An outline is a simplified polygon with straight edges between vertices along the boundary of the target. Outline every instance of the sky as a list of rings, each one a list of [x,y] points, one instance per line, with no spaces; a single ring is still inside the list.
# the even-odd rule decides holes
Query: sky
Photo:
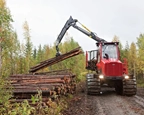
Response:
[[[53,45],[57,38],[57,37],[65,23],[71,15],[75,19],[76,19],[87,27],[92,31],[96,33],[100,37],[107,41],[111,41],[115,35],[119,37],[119,39],[124,46],[127,40],[129,44],[132,42],[136,42],[138,37],[140,33],[144,33],[144,1],[142,0],[6,0],[7,6],[10,9],[12,17],[14,21],[12,24],[14,29],[18,35],[18,39],[22,42],[24,42],[23,29],[22,27],[25,21],[27,21],[30,29],[31,40],[34,46],[43,45]],[[91,39],[79,31],[72,27],[67,31],[69,36],[73,37],[75,41],[77,41],[84,51],[87,51],[96,49],[95,41]],[[65,36],[62,41],[62,43],[65,39]]]

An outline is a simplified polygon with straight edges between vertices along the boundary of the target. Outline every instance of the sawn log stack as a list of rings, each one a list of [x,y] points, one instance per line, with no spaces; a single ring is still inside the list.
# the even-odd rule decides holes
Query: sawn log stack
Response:
[[[45,97],[49,97],[53,95],[66,95],[69,93],[74,93],[76,89],[75,76],[70,70],[60,70],[45,72],[36,72],[39,70],[52,65],[69,58],[80,54],[83,53],[80,47],[77,48],[69,52],[53,58],[40,62],[40,64],[30,68],[29,72],[31,73],[27,74],[21,74],[11,75],[9,79],[13,87],[13,92],[15,100],[16,99],[30,99],[32,95],[34,95],[38,93],[38,91],[42,91],[42,96]]]

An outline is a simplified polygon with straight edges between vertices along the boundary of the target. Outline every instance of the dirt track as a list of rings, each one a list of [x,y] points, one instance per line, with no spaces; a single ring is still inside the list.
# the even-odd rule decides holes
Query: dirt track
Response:
[[[62,113],[65,115],[144,115],[144,98],[143,93],[144,95],[144,89],[138,89],[138,95],[130,97],[117,95],[114,90],[115,89],[104,89],[102,94],[99,96],[92,96],[86,95],[86,93],[81,91],[86,88],[83,88],[85,87],[78,89],[77,93],[74,97],[70,102],[69,108],[65,111]]]

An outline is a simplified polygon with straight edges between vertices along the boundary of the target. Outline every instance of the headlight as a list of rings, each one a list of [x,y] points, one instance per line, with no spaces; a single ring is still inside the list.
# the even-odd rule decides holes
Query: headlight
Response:
[[[99,75],[99,78],[102,79],[105,77],[103,75]]]
[[[124,78],[126,79],[129,79],[129,76],[127,75],[126,74]]]

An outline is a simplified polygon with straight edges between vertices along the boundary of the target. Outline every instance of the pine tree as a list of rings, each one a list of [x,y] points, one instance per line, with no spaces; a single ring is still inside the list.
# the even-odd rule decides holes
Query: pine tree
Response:
[[[33,46],[31,40],[30,31],[29,26],[27,21],[25,21],[23,25],[24,33],[24,39],[26,40],[25,49],[25,53],[24,51],[25,55],[25,60],[26,66],[25,69],[26,67],[26,72],[28,72],[31,65],[33,65],[32,54],[32,48]]]
[[[125,57],[128,61],[129,53],[129,45],[127,40],[125,45],[124,52],[124,59]]]

